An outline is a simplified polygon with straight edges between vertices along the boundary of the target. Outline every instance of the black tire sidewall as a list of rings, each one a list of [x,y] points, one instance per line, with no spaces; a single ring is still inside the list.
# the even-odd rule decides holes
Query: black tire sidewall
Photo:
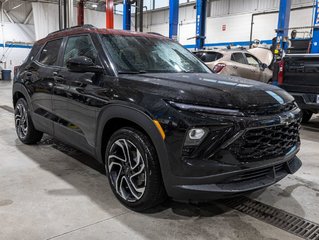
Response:
[[[303,114],[302,119],[302,123],[306,123],[309,122],[312,117],[313,113],[310,111],[306,110],[302,110],[302,116]]]

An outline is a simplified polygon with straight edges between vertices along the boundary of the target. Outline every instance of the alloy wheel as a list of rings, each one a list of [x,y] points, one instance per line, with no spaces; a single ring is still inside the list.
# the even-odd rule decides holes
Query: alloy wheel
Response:
[[[117,139],[112,145],[110,149],[106,165],[105,167],[107,168],[111,182],[115,190],[120,197],[129,202],[135,202],[142,198],[144,194],[146,185],[146,169],[145,162],[141,153],[137,147],[131,141],[124,139]]]
[[[26,136],[28,132],[28,114],[26,109],[24,105],[22,104],[17,104],[15,112],[15,124],[16,128],[19,138],[24,139]]]

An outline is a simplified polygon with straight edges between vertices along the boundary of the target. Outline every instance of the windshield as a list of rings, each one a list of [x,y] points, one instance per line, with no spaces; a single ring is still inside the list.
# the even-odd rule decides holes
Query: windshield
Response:
[[[192,73],[210,73],[209,69],[203,64],[191,53],[180,45],[168,39],[151,37],[139,36],[115,35],[102,35],[102,40],[113,61],[117,68],[119,73],[146,73],[150,72],[155,73],[179,73],[183,72]]]

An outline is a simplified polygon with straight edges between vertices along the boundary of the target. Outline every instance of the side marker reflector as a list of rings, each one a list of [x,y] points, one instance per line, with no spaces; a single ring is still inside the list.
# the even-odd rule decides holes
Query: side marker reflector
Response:
[[[153,120],[154,123],[162,137],[163,140],[165,140],[165,133],[160,124],[157,120]]]

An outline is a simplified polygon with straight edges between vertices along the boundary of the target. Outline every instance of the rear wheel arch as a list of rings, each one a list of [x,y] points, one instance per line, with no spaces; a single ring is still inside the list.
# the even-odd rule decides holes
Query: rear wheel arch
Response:
[[[25,96],[24,95],[24,94],[19,91],[16,91],[13,95],[13,105],[15,108],[17,101],[21,98],[22,98],[26,100]]]
[[[19,98],[23,98],[27,101],[29,108],[32,112],[33,109],[32,108],[31,100],[27,90],[23,84],[19,83],[14,83],[13,88],[13,95],[12,93],[13,99],[13,105],[15,106]]]

